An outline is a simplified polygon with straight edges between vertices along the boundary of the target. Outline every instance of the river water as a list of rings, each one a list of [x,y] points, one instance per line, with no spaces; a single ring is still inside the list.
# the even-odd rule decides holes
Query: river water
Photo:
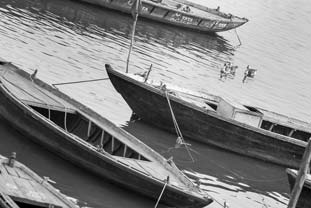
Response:
[[[247,17],[251,21],[236,30],[210,35],[188,31],[145,20],[138,21],[134,47],[129,68],[130,72],[141,72],[153,64],[150,79],[159,80],[203,93],[209,93],[230,96],[242,102],[257,106],[309,122],[311,115],[311,96],[310,90],[311,74],[309,67],[311,63],[311,4],[306,0],[264,0],[248,1],[244,0],[208,1],[200,0],[196,2],[215,8],[219,5],[221,10],[243,17]],[[0,0],[0,57],[10,61],[29,72],[38,69],[38,77],[51,84],[74,81],[107,77],[103,64],[110,63],[115,69],[124,70],[129,46],[132,20],[129,16],[74,1],[60,0]],[[217,201],[211,207],[227,202],[231,208],[261,207],[287,207],[289,189],[285,172],[285,168],[223,151],[219,149],[191,141],[195,163],[190,162],[189,157],[184,149],[169,149],[174,146],[176,136],[147,125],[142,122],[130,122],[131,111],[119,94],[115,91],[110,82],[104,81],[58,86],[61,90],[92,108],[148,144],[166,157],[174,156],[174,161],[182,168],[201,178],[203,186]],[[43,149],[15,131],[1,120],[0,154],[8,155],[12,151],[16,151],[19,159],[41,175],[48,176],[57,182],[56,186],[64,193],[78,199],[82,205],[93,207],[153,207],[155,202],[118,187],[70,164]],[[239,66],[235,79],[219,80],[219,72],[225,61],[230,61]],[[257,69],[257,77],[242,84],[244,70],[247,65]],[[240,47],[237,34],[242,42]]]

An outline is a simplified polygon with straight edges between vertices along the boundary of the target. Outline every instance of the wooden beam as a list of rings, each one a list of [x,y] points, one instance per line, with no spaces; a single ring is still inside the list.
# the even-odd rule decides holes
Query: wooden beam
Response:
[[[296,208],[296,205],[300,195],[302,189],[306,178],[310,167],[311,155],[311,138],[310,138],[307,146],[304,153],[300,168],[297,175],[295,184],[291,193],[291,197],[288,206],[288,208]]]
[[[276,124],[272,123],[268,131],[272,131],[274,127]]]
[[[105,132],[106,131],[102,130],[100,141],[100,149],[103,149],[103,141]]]
[[[91,127],[92,123],[90,119],[88,125],[87,137],[89,138],[91,130]]]
[[[289,134],[289,135],[287,136],[292,137],[293,133],[297,130],[296,129],[292,129]]]
[[[127,147],[124,143],[124,146],[123,157],[127,156],[126,155]]]
[[[112,135],[112,141],[111,152],[115,151],[114,150],[114,137]]]

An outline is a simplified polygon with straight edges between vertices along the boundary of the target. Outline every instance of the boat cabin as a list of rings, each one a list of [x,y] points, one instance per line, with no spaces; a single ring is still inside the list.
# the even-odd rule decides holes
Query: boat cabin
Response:
[[[235,120],[239,122],[266,130],[272,132],[304,141],[308,141],[311,136],[311,130],[309,124],[305,122],[282,115],[273,112],[258,108],[241,104],[229,98],[223,98],[219,97],[219,101],[216,108],[214,108],[217,114],[223,117]]]
[[[246,106],[238,103],[233,100],[229,100],[228,98],[220,98],[217,108],[216,113],[221,116],[235,120],[239,122],[247,124],[256,127],[260,127],[262,122],[263,116],[263,114],[255,108]]]

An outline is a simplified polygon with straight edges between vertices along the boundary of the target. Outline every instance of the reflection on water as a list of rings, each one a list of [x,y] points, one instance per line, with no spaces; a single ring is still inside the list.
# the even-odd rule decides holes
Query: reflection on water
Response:
[[[306,17],[308,13],[300,5],[304,5],[304,0],[299,0],[300,4],[291,5],[291,1],[275,0],[273,4],[268,2],[239,0],[229,0],[224,3],[230,6],[232,13],[242,16],[250,17],[251,21],[238,30],[243,43],[241,47],[235,48],[237,40],[234,32],[228,32],[213,36],[184,30],[145,20],[139,19],[135,38],[136,42],[131,58],[130,72],[143,71],[153,64],[151,79],[160,80],[194,90],[236,97],[242,101],[304,119],[310,120],[311,113],[304,110],[311,108],[310,85],[309,59],[305,60],[301,54],[308,54],[308,31],[299,31],[298,22],[302,21],[307,29],[309,24],[307,18],[299,19],[291,9],[300,12],[299,16]],[[107,77],[103,64],[110,63],[115,69],[124,70],[127,56],[132,20],[129,16],[88,5],[65,0],[1,0],[0,5],[0,56],[28,71],[39,69],[38,77],[49,83],[57,83]],[[191,141],[195,163],[189,162],[189,157],[184,149],[173,149],[177,137],[139,122],[128,122],[132,112],[108,80],[107,81],[58,86],[62,90],[124,128],[167,157],[173,156],[176,163],[195,179],[199,178],[203,188],[208,190],[220,203],[227,201],[231,207],[285,207],[288,195],[288,186],[284,168],[244,157]],[[58,187],[66,193],[94,207],[152,207],[154,202],[116,187],[95,177],[69,164],[31,143],[25,138],[1,122],[1,132],[6,132],[0,140],[0,154],[8,154],[12,151],[17,151],[22,161],[42,175],[47,175],[59,182]],[[225,61],[231,61],[240,66],[235,79],[229,79],[224,82],[219,80],[219,70]],[[241,84],[244,68],[248,63],[259,69],[257,77],[245,84]],[[211,7],[217,7],[218,1],[210,0]],[[287,29],[291,26],[297,30]],[[220,5],[222,10],[226,5]],[[217,202],[210,207],[217,206]],[[293,22],[288,21],[290,16]],[[279,12],[274,12],[277,7]]]
[[[254,159],[226,152],[223,150],[205,145],[194,141],[186,141],[191,143],[191,148],[195,161],[193,164],[186,150],[182,148],[174,148],[176,136],[150,126],[140,121],[135,121],[123,126],[123,128],[143,141],[159,152],[167,158],[173,156],[175,163],[180,167],[186,170],[187,175],[194,180],[200,179],[201,184],[203,189],[208,190],[210,194],[219,201],[226,201],[233,205],[229,207],[262,207],[266,204],[272,207],[284,207],[288,201],[288,188],[287,179],[284,168]]]

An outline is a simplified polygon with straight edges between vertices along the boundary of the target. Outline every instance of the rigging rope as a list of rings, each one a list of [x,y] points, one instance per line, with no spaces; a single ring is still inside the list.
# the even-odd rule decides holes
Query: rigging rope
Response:
[[[166,89],[165,92],[166,98],[168,103],[172,118],[175,129],[178,137],[177,138],[175,147],[177,148],[181,146],[182,145],[184,145],[192,161],[193,163],[194,161],[194,160],[190,151],[188,147],[189,144],[187,143],[185,143],[185,141],[181,132],[178,124],[173,111],[170,101],[169,97],[168,92]]]
[[[242,45],[242,43],[238,34],[236,28],[234,28],[235,33],[239,42],[239,45],[238,45],[233,48],[237,48]],[[232,21],[232,16],[230,19],[231,23]]]

